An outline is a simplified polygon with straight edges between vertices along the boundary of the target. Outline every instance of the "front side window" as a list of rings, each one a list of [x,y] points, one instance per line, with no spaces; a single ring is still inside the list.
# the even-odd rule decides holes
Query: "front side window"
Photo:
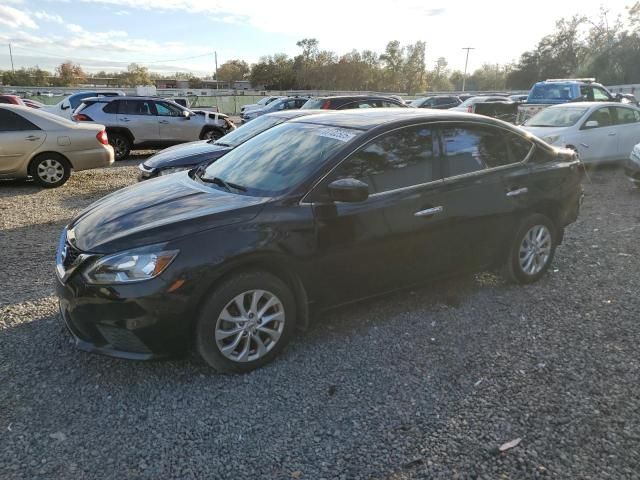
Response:
[[[26,131],[41,130],[38,127],[28,120],[14,112],[0,108],[0,132],[7,132]]]
[[[605,108],[600,108],[593,112],[586,120],[585,125],[586,127],[586,123],[595,121],[598,124],[594,127],[607,127],[613,125],[613,118],[609,107],[603,107]],[[593,126],[588,128],[594,128]]]
[[[353,154],[338,167],[335,172],[336,178],[354,178],[362,181],[368,185],[371,194],[378,193],[421,184],[440,179],[438,159],[434,154],[433,130],[429,127],[418,126],[405,128],[385,135],[371,142]]]
[[[505,132],[499,129],[475,127],[447,127],[442,130],[442,134],[445,151],[445,165],[447,176],[451,177],[470,173],[490,168],[506,165],[523,159],[511,159],[508,152]],[[515,150],[518,144],[513,144]]]
[[[610,99],[609,95],[602,89],[598,87],[593,87],[593,96],[595,101],[609,101]]]
[[[177,106],[162,102],[156,102],[156,107],[158,116],[164,116],[179,117],[183,116],[182,111]]]

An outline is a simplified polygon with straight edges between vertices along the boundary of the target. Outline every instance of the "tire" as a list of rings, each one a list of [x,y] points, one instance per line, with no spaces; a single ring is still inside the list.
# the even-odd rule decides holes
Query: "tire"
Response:
[[[119,133],[108,133],[108,138],[109,144],[113,147],[115,155],[115,160],[118,161],[126,159],[129,155],[131,148],[131,143],[129,139],[126,135]]]
[[[69,179],[71,172],[71,166],[66,158],[56,153],[51,152],[38,155],[32,161],[29,168],[29,174],[39,186],[46,188],[56,188],[62,186]]]
[[[196,343],[197,351],[207,364],[222,373],[246,373],[262,366],[273,360],[286,345],[295,329],[296,311],[295,299],[288,286],[277,277],[265,272],[248,272],[237,274],[215,287],[211,295],[204,305],[198,318],[196,328]],[[239,298],[243,299],[244,315],[236,302]],[[263,353],[258,352],[259,348],[264,348]],[[257,303],[257,308],[253,308],[253,303]]]
[[[507,280],[514,283],[527,284],[535,282],[545,274],[553,260],[558,240],[558,230],[553,221],[543,214],[532,214],[523,219],[511,243],[508,258],[504,267],[504,275]]]
[[[217,129],[213,128],[210,128],[203,131],[201,135],[201,140],[217,140],[223,137],[224,133]]]

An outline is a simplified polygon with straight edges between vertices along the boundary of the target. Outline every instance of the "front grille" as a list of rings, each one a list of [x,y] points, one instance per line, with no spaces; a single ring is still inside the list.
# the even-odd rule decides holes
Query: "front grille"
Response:
[[[104,325],[95,325],[108,344],[114,349],[126,352],[141,353],[150,353],[150,351],[140,339],[128,330],[120,328]]]
[[[65,270],[69,268],[76,260],[81,253],[81,251],[74,247],[68,242],[66,242],[66,256],[64,257],[63,264]]]

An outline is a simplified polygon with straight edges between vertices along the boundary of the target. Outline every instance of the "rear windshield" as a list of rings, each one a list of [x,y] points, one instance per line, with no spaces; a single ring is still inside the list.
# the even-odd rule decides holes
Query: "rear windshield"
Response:
[[[525,125],[531,127],[567,127],[575,125],[583,115],[587,112],[588,108],[582,107],[564,107],[559,109],[555,107],[544,109],[525,122]]]
[[[561,84],[542,84],[534,86],[529,95],[529,100],[563,100],[568,101],[574,99],[573,89],[573,85]]]
[[[298,122],[278,125],[247,141],[228,153],[206,168],[202,178],[212,180],[216,178],[244,187],[247,195],[268,197],[281,195],[291,190],[315,172],[336,152],[363,132],[359,130]],[[211,184],[213,188],[222,188],[215,184]]]

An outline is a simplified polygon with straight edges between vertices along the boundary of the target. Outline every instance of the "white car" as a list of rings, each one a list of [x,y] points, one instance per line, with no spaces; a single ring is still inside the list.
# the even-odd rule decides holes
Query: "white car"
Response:
[[[245,105],[241,107],[241,114],[250,112],[248,111],[258,110],[264,108],[268,105],[274,101],[283,98],[287,98],[283,96],[271,96],[269,97],[265,97],[260,100],[255,104],[251,104]]]
[[[67,119],[72,121],[72,116],[76,108],[81,104],[84,99],[92,97],[113,96],[123,96],[126,94],[121,91],[85,91],[81,92],[75,93],[64,98],[58,103],[54,105],[48,105],[43,107],[42,110]]]
[[[580,159],[586,163],[608,162],[628,159],[635,144],[640,143],[640,109],[631,105],[611,102],[577,102],[551,106],[541,111],[525,122],[523,128],[551,145],[570,148],[578,152]]]

